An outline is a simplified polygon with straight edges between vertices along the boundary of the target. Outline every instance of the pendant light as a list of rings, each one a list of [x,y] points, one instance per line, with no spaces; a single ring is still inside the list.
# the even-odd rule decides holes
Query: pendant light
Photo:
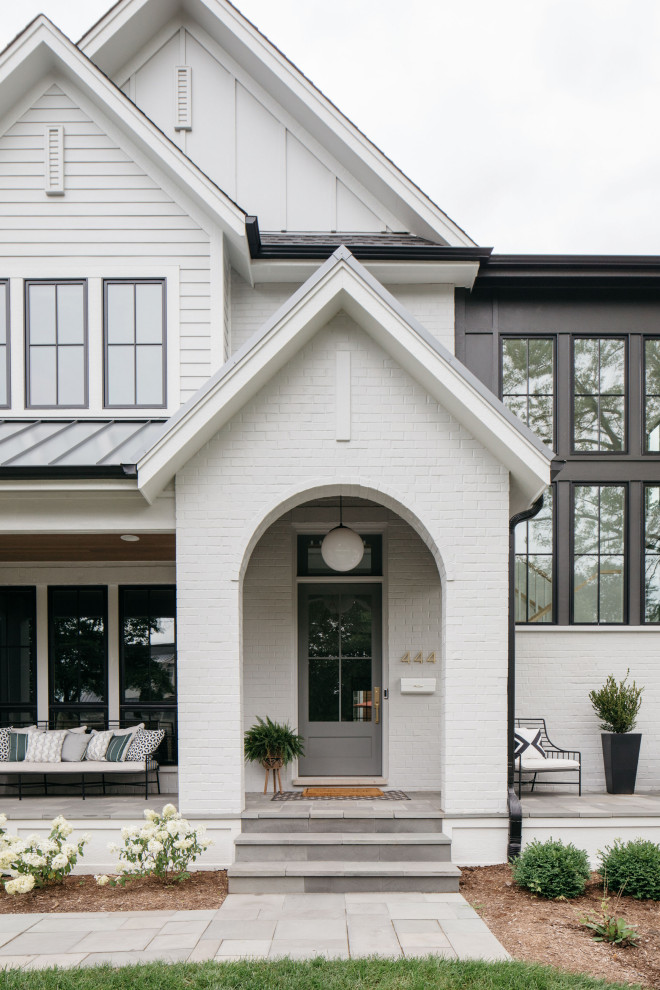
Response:
[[[364,546],[362,538],[353,530],[343,525],[342,508],[342,495],[339,500],[340,518],[339,525],[326,534],[321,545],[321,554],[324,561],[333,571],[346,572],[353,570],[361,561],[364,555]]]

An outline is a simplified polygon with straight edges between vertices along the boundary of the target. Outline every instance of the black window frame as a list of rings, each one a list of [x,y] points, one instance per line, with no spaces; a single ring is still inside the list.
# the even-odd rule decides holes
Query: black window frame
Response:
[[[589,458],[596,457],[608,457],[627,455],[629,451],[630,393],[629,355],[630,349],[630,332],[608,333],[570,333],[570,451],[572,456]],[[575,442],[576,428],[575,405],[576,394],[575,385],[575,344],[577,340],[607,341],[616,340],[622,341],[624,345],[624,382],[623,407],[624,421],[623,442],[620,450],[608,450],[604,449],[586,450],[577,449]],[[600,350],[599,346],[599,377],[600,375]],[[598,392],[599,400],[602,394]]]
[[[558,582],[557,553],[557,493],[555,484],[550,484],[548,488],[552,497],[551,519],[552,531],[552,549],[551,553],[552,559],[552,606],[550,621],[538,622],[528,619],[523,620],[515,619],[515,626],[527,626],[539,627],[557,625],[557,604]],[[515,566],[519,555],[515,551],[515,531],[514,534],[514,590],[515,588]],[[531,519],[518,524],[520,526],[525,525],[529,533],[529,523],[535,521]]]
[[[657,341],[660,345],[660,334],[641,334],[641,349],[642,367],[641,371],[642,385],[641,440],[641,451],[643,456],[656,458],[660,457],[660,450],[656,451],[646,449],[646,436],[647,391],[646,386],[647,382],[646,375],[646,347],[647,341]],[[660,391],[657,396],[660,398]]]
[[[29,594],[32,600],[33,641],[31,646],[32,654],[32,672],[30,688],[31,700],[24,705],[0,701],[0,725],[17,720],[9,718],[14,713],[19,712],[27,717],[30,722],[37,722],[37,665],[38,661],[37,650],[37,604],[36,585],[11,585],[0,587],[0,594]],[[0,644],[0,649],[4,649],[7,644]]]
[[[177,765],[178,761],[178,626],[176,585],[169,583],[159,584],[155,582],[146,584],[134,584],[118,585],[118,617],[119,713],[121,724],[135,724],[135,718],[126,719],[126,712],[141,713],[137,721],[144,721],[148,728],[150,713],[157,714],[164,711],[171,713],[173,725],[171,739],[166,737],[157,752],[156,757],[162,766]],[[175,629],[175,694],[173,701],[133,702],[124,700],[124,671],[125,667],[124,654],[124,595],[126,591],[150,591],[154,589],[160,591],[166,590],[174,593]]]
[[[59,279],[35,278],[24,280],[24,336],[25,380],[24,385],[26,409],[89,409],[89,327],[88,304],[88,280],[84,278],[63,278]],[[58,326],[56,321],[56,341],[54,345],[31,345],[30,340],[30,289],[31,285],[51,285],[55,287],[62,285],[80,285],[83,290],[83,354],[84,400],[83,404],[60,403],[59,401],[54,404],[42,403],[31,402],[30,372],[30,362],[31,348],[41,346],[55,346],[57,354],[59,347],[75,346],[79,348],[79,344],[74,345],[60,344],[57,339],[59,332]],[[58,368],[56,365],[55,377],[56,394],[59,400]]]
[[[168,404],[167,375],[168,362],[167,343],[167,279],[163,277],[149,277],[145,278],[104,278],[102,287],[103,309],[103,409],[166,409]],[[161,346],[162,360],[162,391],[163,401],[159,404],[144,404],[135,402],[131,404],[111,404],[109,400],[109,371],[108,348],[114,346],[108,342],[108,288],[112,285],[134,285],[152,284],[161,285],[162,291],[162,342]],[[137,362],[135,358],[136,349],[138,345],[136,340],[131,344],[124,344],[120,346],[132,346],[134,353],[134,393],[137,400]]]
[[[336,576],[347,577],[383,577],[383,533],[359,533],[362,540],[370,545],[372,554],[372,569],[368,572],[357,572],[355,569],[347,572],[334,572],[330,569],[326,570],[309,569],[307,561],[306,547],[304,541],[312,539],[322,540],[327,533],[309,532],[296,534],[296,573],[298,577],[314,577],[323,578]]]
[[[646,493],[648,488],[657,488],[660,493],[660,480],[654,482],[642,481],[641,514],[639,531],[641,548],[640,561],[640,624],[653,627],[660,627],[660,618],[656,621],[647,619],[646,614],[646,553],[647,549],[646,544],[647,517],[646,510]]]
[[[108,623],[109,619],[108,602],[108,585],[76,584],[72,585],[49,585],[47,609],[48,621],[48,700],[49,724],[56,725],[55,715],[59,713],[70,714],[72,717],[80,713],[94,713],[99,715],[103,724],[107,725],[109,714],[109,644]],[[53,611],[53,594],[58,591],[101,591],[104,605],[104,634],[103,638],[104,650],[104,686],[105,702],[92,702],[66,703],[56,702],[54,698],[54,638]]]
[[[6,330],[6,340],[5,344],[0,343],[0,347],[5,347],[6,351],[6,389],[7,401],[4,403],[0,403],[0,409],[7,409],[11,408],[11,348],[10,299],[10,280],[8,279],[0,279],[0,285],[5,286],[5,308]]]
[[[630,625],[630,612],[629,608],[630,590],[630,486],[628,481],[589,481],[570,481],[569,566],[569,625],[596,627],[617,627]],[[623,616],[621,622],[600,622],[600,567],[598,580],[597,609],[598,619],[594,622],[576,621],[574,617],[575,605],[574,593],[575,589],[575,489],[581,487],[602,488],[606,487],[623,488],[624,498],[623,543]],[[599,562],[602,556],[599,543],[597,558]]]
[[[525,333],[518,333],[500,332],[495,335],[498,343],[498,396],[505,406],[509,408],[504,399],[503,387],[504,359],[504,341],[509,340],[522,340],[528,342],[528,356],[529,354],[529,342],[533,340],[549,340],[552,345],[552,400],[553,404],[552,413],[552,437],[551,446],[555,451],[557,442],[557,412],[559,399],[558,392],[557,356],[558,345],[556,333],[535,332],[529,331]],[[543,443],[547,442],[541,438]]]

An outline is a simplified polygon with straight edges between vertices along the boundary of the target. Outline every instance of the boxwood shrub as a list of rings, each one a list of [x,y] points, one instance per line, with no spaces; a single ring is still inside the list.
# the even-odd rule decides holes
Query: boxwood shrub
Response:
[[[558,840],[550,839],[544,842],[534,841],[527,845],[519,857],[512,861],[513,878],[516,885],[540,896],[551,899],[566,899],[578,896],[584,892],[586,881],[592,876],[586,851],[577,848],[571,843],[565,844]]]
[[[599,870],[607,887],[638,899],[660,900],[660,846],[649,840],[640,839],[624,842],[616,839],[612,846],[599,853],[600,861]]]

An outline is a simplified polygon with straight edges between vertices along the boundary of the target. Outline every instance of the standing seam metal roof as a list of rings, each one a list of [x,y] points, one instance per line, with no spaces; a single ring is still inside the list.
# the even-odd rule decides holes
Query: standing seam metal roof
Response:
[[[0,420],[0,471],[25,468],[42,469],[52,468],[55,473],[58,468],[119,468],[123,465],[134,465],[149,448],[162,427],[164,420],[100,420],[96,419],[82,420],[20,420]]]

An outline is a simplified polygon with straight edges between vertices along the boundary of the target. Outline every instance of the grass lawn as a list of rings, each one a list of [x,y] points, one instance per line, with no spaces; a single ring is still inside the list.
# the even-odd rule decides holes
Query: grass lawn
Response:
[[[254,962],[154,964],[113,969],[109,967],[24,972],[8,970],[0,974],[0,989],[7,990],[138,990],[464,990],[599,990],[633,990],[633,984],[608,983],[585,976],[563,972],[552,968],[517,962],[498,963],[456,962],[428,958],[405,960],[360,959],[347,961],[295,961]]]

